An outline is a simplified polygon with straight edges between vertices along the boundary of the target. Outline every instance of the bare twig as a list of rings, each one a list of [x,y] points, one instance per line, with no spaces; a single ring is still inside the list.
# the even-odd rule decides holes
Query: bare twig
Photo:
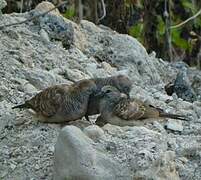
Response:
[[[79,12],[78,17],[79,15],[79,20],[80,22],[83,18],[83,7],[82,0],[79,0]]]
[[[201,14],[201,8],[196,14],[182,22],[176,25],[170,27],[170,29],[178,28],[182,26],[190,21],[194,19]]]
[[[171,62],[173,58],[172,53],[171,35],[171,31],[170,26],[171,22],[170,11],[170,5],[168,0],[165,0],[164,5],[164,9],[165,25],[165,49],[166,53],[165,53],[167,57]]]
[[[102,7],[103,9],[103,13],[102,17],[100,17],[98,21],[101,21],[106,15],[106,9],[105,5],[104,0],[101,0]]]
[[[6,27],[14,26],[17,25],[21,24],[26,23],[40,17],[45,15],[61,6],[67,3],[67,1],[63,1],[65,2],[60,3],[56,6],[54,8],[50,9],[47,11],[43,13],[41,13],[25,20],[23,21],[14,23],[3,25],[0,26],[0,30]]]
[[[24,1],[22,0],[21,1],[20,13],[22,13],[23,7],[23,5]]]

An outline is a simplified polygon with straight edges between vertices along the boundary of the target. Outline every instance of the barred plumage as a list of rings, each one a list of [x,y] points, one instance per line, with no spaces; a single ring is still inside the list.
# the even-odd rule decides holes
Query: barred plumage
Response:
[[[111,86],[104,86],[101,91],[100,96],[101,94],[102,98],[100,102],[100,113],[101,113],[97,120],[97,125],[102,125],[108,122],[115,125],[124,126],[129,125],[127,126],[137,125],[145,121],[141,121],[151,118],[155,118],[164,117],[177,119],[184,120],[188,120],[187,117],[186,117],[182,115],[165,113],[162,109],[158,108],[155,107],[149,104],[144,103],[141,101],[137,99],[132,98],[128,98],[125,94],[120,93],[115,87]]]
[[[24,102],[24,104],[13,107],[13,109],[16,108],[28,108],[33,109],[36,113],[38,115],[43,118],[39,120],[45,122],[59,122],[72,121],[83,117],[86,113],[87,109],[88,101],[90,94],[94,93],[96,89],[96,86],[94,82],[90,80],[82,80],[78,82],[71,85],[64,84],[52,86],[52,87],[47,88],[29,100]]]
[[[110,85],[116,87],[119,91],[128,95],[128,97],[132,87],[132,84],[130,80],[127,76],[123,75],[116,75],[118,76],[113,76],[105,78],[94,78],[89,80],[95,81],[94,82],[96,85],[97,86],[96,93],[92,94],[89,99],[89,102],[87,111],[86,116],[85,116],[87,120],[89,120],[88,117],[90,115],[94,115],[99,113],[99,108],[100,98],[95,95],[100,92],[102,87],[108,85]]]

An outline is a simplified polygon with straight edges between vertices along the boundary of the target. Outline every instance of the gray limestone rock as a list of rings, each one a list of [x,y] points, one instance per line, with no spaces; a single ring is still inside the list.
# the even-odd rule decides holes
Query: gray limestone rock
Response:
[[[40,69],[35,69],[33,70],[29,69],[25,69],[23,72],[23,74],[27,81],[37,88],[39,89],[43,89],[56,84],[56,79],[54,75],[53,74],[43,70],[42,72]]]
[[[0,0],[0,17],[2,14],[1,10],[5,7],[6,7],[7,4],[5,0]]]
[[[40,28],[45,30],[48,34],[50,38],[54,40],[58,40],[62,42],[63,46],[63,47],[68,49],[73,45],[74,39],[74,30],[72,25],[70,22],[66,22],[63,17],[52,13],[50,13],[40,17],[37,20],[37,22],[40,26]],[[33,16],[37,15],[41,12],[36,9],[34,10],[36,11],[32,11],[30,14]]]
[[[174,120],[170,119],[172,120],[169,119],[166,124],[165,127],[170,130],[175,131],[182,132],[183,130],[182,121],[178,120]]]
[[[111,158],[107,157],[103,151],[97,149],[94,144],[92,140],[85,135],[81,130],[74,126],[68,126],[63,128],[59,135],[58,140],[55,146],[54,172],[54,180],[63,180],[67,179],[72,180],[76,179],[83,180],[93,180],[108,179],[112,180],[119,179],[128,179],[129,174],[120,174],[122,173],[120,164],[114,162]]]
[[[96,27],[91,23],[87,21],[82,21],[81,24],[86,35],[87,40],[86,42],[86,47],[85,52],[90,56],[94,56],[96,60],[101,62],[105,61],[109,63],[113,66],[121,70],[124,69],[129,69],[129,76],[133,76],[133,81],[140,81],[143,83],[153,84],[162,83],[161,79],[156,68],[153,63],[151,57],[150,59],[146,51],[142,45],[135,39],[127,35],[122,35],[109,30],[103,30]],[[93,44],[87,43],[87,41],[93,42]]]
[[[191,86],[189,80],[187,76],[187,74],[186,70],[181,70],[183,71],[180,71],[177,75],[176,79],[174,83],[174,86],[173,91],[176,93],[178,97],[183,99],[184,100],[191,102],[195,101],[196,99],[196,95]]]
[[[155,180],[162,179],[179,179],[178,173],[176,169],[175,158],[175,152],[166,150],[167,147],[165,142],[160,133],[155,132],[142,127],[127,127],[121,128],[111,125],[106,125],[105,129],[105,137],[99,141],[95,142],[84,134],[83,134],[81,130],[73,126],[65,127],[61,132],[55,147],[55,155],[54,166],[55,168],[54,179],[78,179],[82,180],[99,179],[142,179],[146,179],[151,178]],[[95,129],[92,126],[84,129],[84,133],[90,129]]]
[[[83,131],[88,137],[95,141],[99,139],[104,137],[104,132],[99,126],[95,125],[91,125],[91,126],[86,127]]]

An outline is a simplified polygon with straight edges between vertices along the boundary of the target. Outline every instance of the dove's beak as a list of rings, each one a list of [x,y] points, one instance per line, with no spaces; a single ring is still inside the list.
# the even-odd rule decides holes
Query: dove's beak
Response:
[[[105,94],[102,92],[100,92],[94,95],[96,97],[101,97]]]
[[[130,99],[130,95],[128,94],[126,94],[128,99]]]
[[[126,94],[122,93],[120,95],[121,98],[128,98],[128,96]]]

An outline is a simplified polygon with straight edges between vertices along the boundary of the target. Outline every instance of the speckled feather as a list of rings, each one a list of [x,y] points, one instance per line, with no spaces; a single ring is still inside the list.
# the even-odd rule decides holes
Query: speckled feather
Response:
[[[24,104],[13,107],[13,109],[16,108],[30,108],[34,110],[37,114],[38,115],[43,117],[44,119],[40,121],[51,122],[59,122],[70,121],[78,119],[84,116],[87,110],[88,101],[90,94],[94,93],[96,89],[96,86],[94,82],[90,80],[82,80],[72,85],[60,84],[62,85],[56,85],[48,88],[42,91],[32,98],[24,103]]]
[[[155,117],[159,117],[159,112],[156,108],[149,106],[151,105],[146,104],[141,101],[137,99],[133,99],[134,98],[130,99],[124,99],[119,102],[114,108],[114,114],[115,114],[125,120],[135,119],[135,120],[148,118]]]
[[[144,103],[138,99],[133,98],[129,98],[125,95],[123,96],[115,87],[109,86],[104,86],[101,91],[102,95],[102,98],[100,102],[100,112],[101,114],[97,122],[98,123],[105,124],[103,123],[110,122],[111,124],[120,125],[130,125],[135,124],[135,121],[144,119],[153,118],[165,117],[183,120],[188,120],[185,116],[174,114],[165,113],[162,109],[158,108],[155,107],[149,104]],[[125,122],[127,121],[128,123]]]
[[[116,87],[119,91],[128,95],[128,97],[132,87],[132,83],[128,77],[124,75],[116,75],[118,76],[113,76],[106,78],[98,78],[90,79],[94,81],[97,87],[96,93],[92,94],[89,99],[88,110],[87,108],[86,118],[88,118],[88,115],[94,115],[99,113],[100,112],[99,109],[100,98],[94,95],[100,92],[102,87],[107,86],[105,85],[110,85]]]

